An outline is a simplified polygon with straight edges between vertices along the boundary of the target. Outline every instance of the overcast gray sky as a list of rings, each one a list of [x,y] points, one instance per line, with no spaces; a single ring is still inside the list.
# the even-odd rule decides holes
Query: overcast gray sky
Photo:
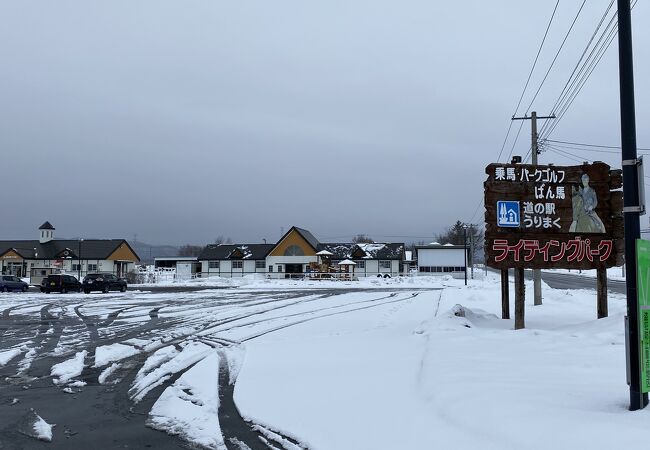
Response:
[[[481,222],[482,210],[472,216],[483,194],[484,166],[496,160],[512,115],[556,1],[350,1],[93,1],[69,1],[7,1],[0,3],[0,137],[3,196],[0,238],[35,238],[35,230],[45,219],[53,222],[59,237],[134,237],[152,243],[206,243],[221,235],[248,242],[277,239],[291,225],[306,227],[322,240],[342,240],[360,232],[382,240],[411,241],[432,237],[457,220]],[[616,40],[550,138],[579,142],[620,145]],[[588,1],[533,106],[542,115],[551,109],[609,1]],[[641,0],[633,13],[638,144],[650,148],[650,61],[650,6]],[[521,109],[523,114],[582,2],[562,0]],[[530,124],[525,123],[514,154],[526,154],[530,141]],[[540,156],[540,163],[573,164],[571,160],[548,151]],[[618,164],[618,155],[585,153],[585,157]]]

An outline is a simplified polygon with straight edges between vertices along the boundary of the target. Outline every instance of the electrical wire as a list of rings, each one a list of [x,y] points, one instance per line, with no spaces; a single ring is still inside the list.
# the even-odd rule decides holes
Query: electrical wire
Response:
[[[516,116],[527,89],[545,42],[557,10],[559,4],[559,0],[557,0],[555,7],[550,18],[532,66],[530,70],[525,84],[515,109],[512,116]],[[499,162],[511,131],[512,127],[512,120],[511,120],[499,154],[496,161]],[[513,144],[513,149],[518,138],[521,127],[515,139],[515,144]],[[512,153],[511,149],[510,156]]]
[[[559,124],[583,88],[600,61],[616,36],[617,32],[617,28],[613,28],[609,33],[602,46],[597,52],[595,57],[591,62],[589,66],[571,92],[560,112],[557,115],[557,119],[551,124],[545,134],[547,136],[551,134]]]
[[[556,112],[566,92],[571,89],[583,69],[578,70],[578,75],[574,78],[576,72],[595,37],[596,36],[613,5],[614,0],[612,0],[603,14],[594,32],[590,38],[572,72],[564,86],[558,98],[551,109],[552,114]],[[602,34],[595,46],[593,47],[596,48],[602,38]],[[609,28],[611,22],[611,18],[609,23],[605,29]],[[589,55],[588,61],[591,57],[594,49]]]
[[[546,81],[560,54],[584,7],[586,3],[586,0],[583,1],[570,26],[562,41],[560,46],[557,51],[542,80],[528,106],[526,110],[524,115],[526,115],[531,108],[533,104],[540,92]],[[516,137],[511,149],[509,159],[512,154],[516,145],[523,123],[522,124]]]
[[[559,5],[560,0],[557,0],[552,13],[545,30],[542,40],[540,44],[535,58],[520,96],[514,111],[512,117],[516,116],[517,112],[518,112],[530,82],[533,73],[537,65],[538,60],[545,43]],[[513,123],[511,119],[508,128],[500,150],[496,161],[499,162],[503,153],[512,129]],[[507,159],[510,160],[523,126],[523,120],[516,135]],[[468,223],[472,223],[483,203],[483,198],[481,198],[478,203]]]
[[[585,161],[584,157],[583,159],[564,151],[563,150],[552,147],[549,146],[547,149],[552,152],[570,160],[577,162],[581,164],[585,162],[589,162],[589,160]]]
[[[479,202],[476,207],[468,223],[472,223],[484,201],[483,197],[481,197]]]
[[[620,151],[610,150],[603,150],[595,149],[583,148],[571,146],[567,146],[554,143],[553,144],[553,146],[557,148],[580,151],[597,153],[616,154],[620,154]],[[549,140],[547,142],[555,142],[553,141]]]
[[[557,127],[577,97],[610,46],[618,32],[617,11],[612,14],[612,15],[607,25],[600,35],[600,37],[583,63],[577,74],[570,83],[568,89],[564,89],[556,101],[552,110],[557,113],[558,118],[551,123],[545,123],[540,132],[540,137],[548,137]],[[611,8],[611,4],[605,12],[595,32],[596,35]],[[583,56],[593,39],[593,34],[583,54]],[[635,7],[638,0],[636,0],[632,3],[631,8]],[[581,56],[578,66],[583,57]],[[575,74],[575,70],[571,74]]]
[[[564,38],[553,59],[546,73],[539,86],[528,107],[526,111],[529,111],[537,97],[545,82],[567,40],[584,7],[586,0],[583,1],[571,25]]]
[[[520,120],[521,123],[514,140],[510,151],[507,159],[505,160],[507,161],[511,159],[513,153],[518,140],[520,134],[523,127],[523,125],[525,121],[524,120]],[[513,122],[511,119],[511,123]]]
[[[546,139],[546,141],[558,144],[563,144],[579,146],[588,147],[600,148],[607,149],[614,149],[619,150],[622,148],[619,146],[612,146],[608,145],[592,144],[575,142],[558,140]],[[650,148],[645,148],[637,147],[637,150],[646,151],[650,151]]]

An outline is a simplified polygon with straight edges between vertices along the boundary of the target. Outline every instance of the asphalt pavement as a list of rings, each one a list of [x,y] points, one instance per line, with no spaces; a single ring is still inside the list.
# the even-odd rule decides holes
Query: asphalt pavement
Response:
[[[319,319],[410,301],[424,289],[332,289],[246,292],[240,289],[212,290],[207,288],[203,293],[180,291],[174,285],[155,289],[104,294],[2,294],[0,312],[0,352],[17,349],[18,353],[0,365],[0,450],[66,449],[135,449],[218,448],[212,445],[201,448],[183,427],[167,425],[164,420],[177,420],[176,412],[168,411],[155,421],[151,412],[165,392],[179,402],[188,402],[179,415],[191,410],[189,418],[215,414],[207,408],[200,413],[189,404],[203,409],[203,394],[177,383],[185,374],[188,380],[199,375],[194,370],[203,358],[218,356],[219,366],[211,381],[218,384],[219,405],[217,416],[225,450],[309,450],[295,437],[241,415],[235,401],[236,372],[231,373],[231,367],[238,367],[244,343],[271,333]],[[35,426],[37,415],[55,426],[51,443],[38,440]],[[109,354],[128,348],[132,350],[122,354]],[[371,295],[350,296],[351,292]],[[290,430],[297,437],[302,431]],[[161,292],[173,294],[162,297]]]
[[[561,273],[542,271],[542,280],[552,288],[557,289],[591,289],[595,290],[597,285],[595,277],[584,276],[577,273]],[[608,279],[608,291],[625,294],[626,285],[624,281]],[[525,270],[525,277],[532,280],[532,270]],[[510,276],[514,277],[513,270],[510,270]],[[490,269],[497,273],[497,270]]]

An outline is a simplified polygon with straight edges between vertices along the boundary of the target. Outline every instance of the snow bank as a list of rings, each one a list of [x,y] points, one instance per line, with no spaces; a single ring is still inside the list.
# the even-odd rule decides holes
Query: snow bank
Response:
[[[78,352],[74,357],[55,365],[51,369],[51,375],[60,377],[53,380],[55,384],[65,383],[66,382],[82,373],[84,366],[84,360],[88,353],[86,350]]]
[[[139,353],[139,350],[131,346],[118,343],[109,345],[97,347],[95,354],[95,362],[94,367],[101,367],[113,362],[124,359]]]
[[[108,379],[121,367],[121,365],[117,363],[113,363],[113,364],[102,371],[98,377],[98,380],[99,384],[106,384]],[[112,382],[115,383],[120,382],[117,379]]]
[[[138,373],[130,391],[131,398],[137,403],[143,399],[149,391],[165,382],[173,374],[183,370],[202,359],[214,349],[206,344],[198,342],[188,342],[180,352],[161,349],[152,356],[153,362],[146,361],[145,364]],[[165,361],[159,366],[147,373],[148,369],[153,367],[160,361]],[[162,350],[166,351],[159,353]]]
[[[39,416],[37,416],[37,419],[33,425],[34,432],[37,439],[42,440],[47,442],[51,442],[53,433],[52,432],[53,425],[49,424],[43,419]]]
[[[23,352],[19,349],[16,348],[1,352],[0,353],[0,366],[4,366],[5,365],[11,360],[22,353]]]
[[[216,352],[210,354],[187,371],[171,386],[167,388],[153,406],[146,424],[153,428],[179,435],[189,441],[210,449],[226,450],[222,436],[218,418],[219,398],[218,387],[219,357]]]
[[[390,278],[362,277],[354,281],[330,280],[290,279],[267,279],[264,274],[251,274],[237,278],[226,278],[214,276],[207,278],[197,278],[192,280],[133,285],[130,286],[145,288],[151,286],[171,285],[178,286],[214,288],[222,288],[273,289],[287,290],[296,289],[330,289],[335,288],[358,289],[380,289],[393,286],[416,287],[430,288],[443,286],[447,282],[454,278],[450,275],[428,276],[398,276]]]
[[[18,427],[19,432],[27,436],[46,442],[52,442],[53,434],[52,428],[56,425],[48,423],[32,409],[22,418],[22,420]]]
[[[544,305],[535,307],[531,302],[532,282],[527,282],[526,329],[514,331],[514,321],[500,319],[501,308],[499,278],[491,274],[481,281],[473,280],[467,288],[453,280],[444,281],[444,293],[423,292],[412,300],[326,318],[267,334],[246,343],[246,358],[238,378],[235,399],[242,413],[260,423],[268,423],[296,434],[316,448],[340,450],[414,448],[492,449],[497,450],[568,448],[612,449],[637,445],[645,439],[650,411],[627,412],[628,390],[625,381],[625,354],[623,328],[624,296],[609,293],[610,318],[596,320],[596,295],[594,290],[555,290],[543,285]],[[515,294],[511,282],[511,312]],[[363,434],[358,430],[382,430]]]

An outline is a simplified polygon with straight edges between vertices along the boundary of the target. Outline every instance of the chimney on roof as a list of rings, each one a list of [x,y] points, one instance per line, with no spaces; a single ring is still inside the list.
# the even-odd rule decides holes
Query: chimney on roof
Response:
[[[39,242],[42,244],[52,241],[54,237],[53,233],[55,229],[49,222],[50,221],[46,221],[44,224],[39,227],[40,236],[39,237]]]

